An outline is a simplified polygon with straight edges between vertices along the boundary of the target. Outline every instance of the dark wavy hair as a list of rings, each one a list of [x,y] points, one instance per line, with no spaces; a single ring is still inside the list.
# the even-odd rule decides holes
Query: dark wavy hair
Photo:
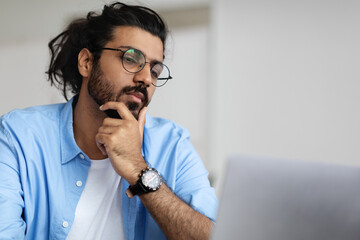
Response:
[[[168,31],[165,23],[159,15],[154,11],[146,7],[140,6],[133,6],[118,2],[109,5],[105,5],[101,14],[97,14],[94,12],[89,12],[86,18],[76,19],[69,24],[65,31],[64,31],[50,41],[48,45],[50,49],[51,58],[49,68],[47,72],[48,80],[60,90],[67,101],[68,99],[67,92],[70,91],[74,94],[79,94],[82,82],[82,77],[78,70],[78,54],[83,48],[87,48],[93,55],[95,63],[100,58],[101,52],[97,50],[105,46],[105,44],[113,39],[114,29],[119,26],[131,26],[138,27],[160,38],[163,44],[165,51],[165,44]]]

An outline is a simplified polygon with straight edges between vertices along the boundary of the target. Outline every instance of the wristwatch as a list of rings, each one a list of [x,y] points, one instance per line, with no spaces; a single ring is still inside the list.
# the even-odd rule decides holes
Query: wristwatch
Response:
[[[135,184],[131,186],[127,189],[126,193],[129,198],[131,198],[136,195],[139,195],[150,192],[153,192],[159,189],[162,183],[162,179],[159,173],[156,169],[147,167],[149,168],[147,168],[142,170],[142,171],[139,175],[139,179],[136,184]]]

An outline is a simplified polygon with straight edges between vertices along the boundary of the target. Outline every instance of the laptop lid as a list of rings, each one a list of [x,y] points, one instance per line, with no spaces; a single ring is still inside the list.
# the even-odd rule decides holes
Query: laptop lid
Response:
[[[360,167],[336,164],[264,157],[239,155],[231,157],[228,161],[222,196],[220,198],[220,204],[217,221],[211,239],[282,240],[360,240]]]

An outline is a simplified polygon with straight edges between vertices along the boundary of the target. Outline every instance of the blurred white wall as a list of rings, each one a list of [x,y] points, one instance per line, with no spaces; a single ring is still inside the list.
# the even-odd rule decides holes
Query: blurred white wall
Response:
[[[223,161],[228,155],[241,152],[322,161],[360,163],[360,69],[359,65],[360,55],[360,2],[351,0],[313,0],[309,1],[285,0],[243,0],[239,1],[223,0],[214,0],[212,7],[212,24],[211,45],[215,50],[212,55],[211,76],[211,104],[212,108],[211,141],[209,152],[211,167],[220,175]]]
[[[251,153],[323,161],[358,163],[360,158],[360,98],[359,93],[360,26],[360,2],[353,0],[307,0],[303,1],[287,0],[242,0],[238,1],[224,0],[181,1],[147,0],[146,5],[158,9],[168,22],[171,30],[171,37],[168,48],[166,64],[170,67],[174,79],[156,92],[150,107],[150,114],[168,118],[188,128],[192,135],[192,141],[214,179],[221,179],[225,158],[236,153]],[[0,0],[0,59],[1,89],[0,115],[14,108],[64,101],[59,92],[49,86],[44,73],[48,64],[48,41],[63,29],[71,18],[95,9],[100,9],[104,2],[111,1],[81,0],[46,1],[42,0],[24,1]]]

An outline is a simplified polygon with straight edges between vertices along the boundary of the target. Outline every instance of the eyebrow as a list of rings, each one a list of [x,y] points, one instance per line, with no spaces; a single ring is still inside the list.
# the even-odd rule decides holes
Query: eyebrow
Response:
[[[141,52],[145,57],[146,60],[146,56],[147,57],[145,53],[138,49],[132,46],[122,45],[117,48],[120,48],[134,49]],[[154,63],[163,63],[163,61],[158,60],[154,59],[149,62]]]

